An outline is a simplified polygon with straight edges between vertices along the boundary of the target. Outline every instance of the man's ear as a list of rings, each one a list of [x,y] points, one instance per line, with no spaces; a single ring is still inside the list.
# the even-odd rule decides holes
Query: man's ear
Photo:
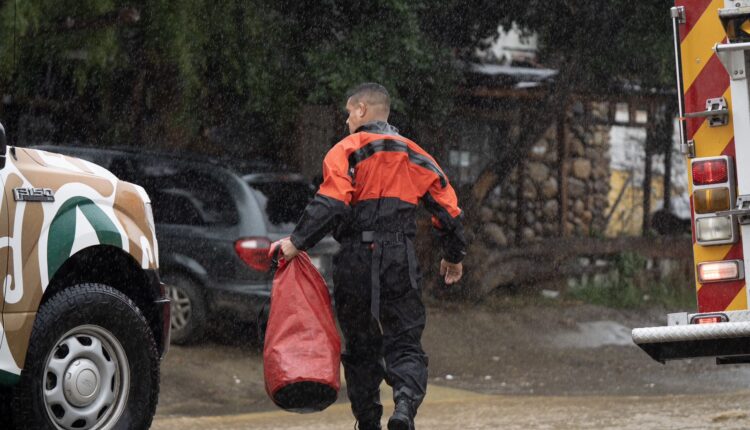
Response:
[[[358,105],[358,114],[360,118],[364,118],[366,116],[367,112],[367,106],[365,103],[359,102]]]

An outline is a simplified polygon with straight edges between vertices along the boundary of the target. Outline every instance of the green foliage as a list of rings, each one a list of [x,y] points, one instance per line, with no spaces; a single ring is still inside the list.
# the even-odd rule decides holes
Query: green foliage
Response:
[[[305,60],[309,66],[310,92],[307,100],[313,103],[342,104],[347,90],[357,83],[364,81],[377,81],[390,88],[394,101],[394,109],[411,117],[427,116],[446,113],[446,101],[450,100],[452,83],[456,77],[450,56],[421,32],[416,11],[405,3],[393,1],[370,2],[359,14],[347,13],[348,19],[330,22],[330,33],[310,49],[305,49]],[[340,41],[338,35],[347,35]]]
[[[16,61],[12,60],[13,43],[0,43],[0,88],[12,88],[10,92],[19,101],[38,99],[65,101],[85,98],[95,125],[113,142],[127,137],[135,127],[155,122],[195,134],[200,126],[227,125],[267,130],[276,141],[285,141],[294,125],[299,108],[305,103],[343,104],[346,90],[363,81],[379,81],[393,90],[395,111],[417,118],[445,114],[449,110],[456,73],[449,50],[421,30],[424,4],[401,0],[384,0],[371,2],[227,0],[218,4],[210,0],[148,1],[42,1],[7,1],[0,10],[0,40],[11,41],[17,35]],[[78,23],[92,22],[107,14],[115,14],[126,6],[140,11],[140,20],[134,24],[115,24],[72,30],[62,27],[70,17]],[[52,76],[54,81],[39,85],[45,76]]]
[[[572,298],[588,303],[617,308],[638,308],[654,306],[660,306],[671,309],[695,309],[695,293],[693,280],[688,273],[693,267],[681,267],[668,273],[664,276],[652,270],[647,270],[647,260],[635,253],[625,253],[615,258],[613,270],[606,274],[587,277],[580,281],[575,283],[569,288],[568,295]]]
[[[575,0],[506,0],[502,5],[512,11],[504,17],[504,23],[515,21],[525,28],[538,33],[542,50],[542,60],[544,64],[561,68],[563,83],[577,90],[604,91],[616,82],[626,81],[650,87],[672,87],[673,80],[674,60],[671,52],[672,40],[669,10],[675,3],[670,0],[644,1],[613,0],[603,1]]]
[[[300,109],[306,103],[343,105],[346,90],[363,81],[380,81],[393,92],[395,111],[411,119],[440,119],[450,112],[460,75],[455,59],[471,58],[475,49],[492,38],[499,22],[508,25],[514,21],[541,36],[543,65],[562,68],[561,83],[590,91],[623,79],[647,85],[669,84],[672,75],[667,1],[645,2],[565,0],[376,0],[361,3],[337,0],[151,0],[11,0],[0,3],[0,89],[26,107],[36,100],[51,102],[57,118],[68,122],[61,140],[79,138],[116,143],[150,140],[185,140],[196,136],[201,126],[229,125],[274,143],[288,143]],[[140,19],[133,24],[112,19],[126,6],[139,11]],[[77,24],[74,30],[65,28],[71,19]],[[18,39],[13,60],[13,37]],[[109,25],[100,25],[103,18],[109,17]]]
[[[113,9],[113,2],[92,0],[80,1],[64,1],[40,0],[27,1],[5,2],[5,6],[0,10],[0,51],[0,83],[6,84],[15,73],[15,89],[20,90],[19,95],[29,95],[34,87],[39,91],[43,74],[35,72],[40,64],[53,68],[59,77],[70,80],[78,92],[82,92],[88,80],[96,80],[97,75],[112,73],[113,67],[111,59],[117,48],[113,30],[82,31],[62,36],[53,31],[54,26],[62,25],[66,18],[72,16],[85,20]],[[12,42],[14,38],[18,39],[15,48]],[[13,56],[15,50],[15,63]]]

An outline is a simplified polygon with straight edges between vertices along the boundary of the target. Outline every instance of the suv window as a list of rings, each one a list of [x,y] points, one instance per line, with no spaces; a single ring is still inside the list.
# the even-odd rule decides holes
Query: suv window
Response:
[[[226,226],[238,224],[239,219],[237,208],[233,197],[225,185],[214,175],[203,170],[173,163],[158,161],[136,161],[126,158],[114,159],[109,169],[121,179],[141,184],[151,196],[155,221],[159,223],[189,225],[211,225]]]
[[[152,204],[154,212],[155,223],[189,225],[206,225],[205,219],[198,206],[187,192],[177,189],[157,191],[151,194]]]
[[[263,213],[269,231],[277,233],[287,233],[293,231],[306,206],[313,197],[315,192],[314,187],[309,183],[298,181],[269,181],[259,182],[247,181],[254,193]]]

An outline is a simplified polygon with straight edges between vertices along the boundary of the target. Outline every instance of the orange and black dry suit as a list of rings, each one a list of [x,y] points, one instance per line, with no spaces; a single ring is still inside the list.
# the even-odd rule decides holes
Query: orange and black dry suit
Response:
[[[373,122],[365,125],[333,147],[326,156],[323,165],[323,182],[313,201],[308,205],[290,240],[300,251],[310,248],[331,230],[343,247],[334,258],[334,274],[336,312],[345,338],[346,349],[342,357],[350,400],[355,417],[361,422],[377,421],[383,413],[378,389],[384,377],[393,388],[395,400],[404,398],[412,402],[415,412],[424,397],[427,383],[427,358],[421,346],[421,337],[425,322],[425,311],[421,299],[418,267],[413,242],[416,231],[416,209],[420,199],[433,217],[433,225],[441,243],[445,260],[454,263],[461,262],[465,254],[465,243],[456,194],[444,173],[432,157],[415,143],[399,134],[395,128],[384,122]]]

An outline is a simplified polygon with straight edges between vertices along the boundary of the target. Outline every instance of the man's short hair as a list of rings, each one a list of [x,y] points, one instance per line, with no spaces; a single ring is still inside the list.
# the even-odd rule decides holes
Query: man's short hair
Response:
[[[376,83],[362,83],[349,92],[349,97],[354,103],[363,102],[369,105],[383,105],[386,112],[390,112],[390,95],[385,87]]]

